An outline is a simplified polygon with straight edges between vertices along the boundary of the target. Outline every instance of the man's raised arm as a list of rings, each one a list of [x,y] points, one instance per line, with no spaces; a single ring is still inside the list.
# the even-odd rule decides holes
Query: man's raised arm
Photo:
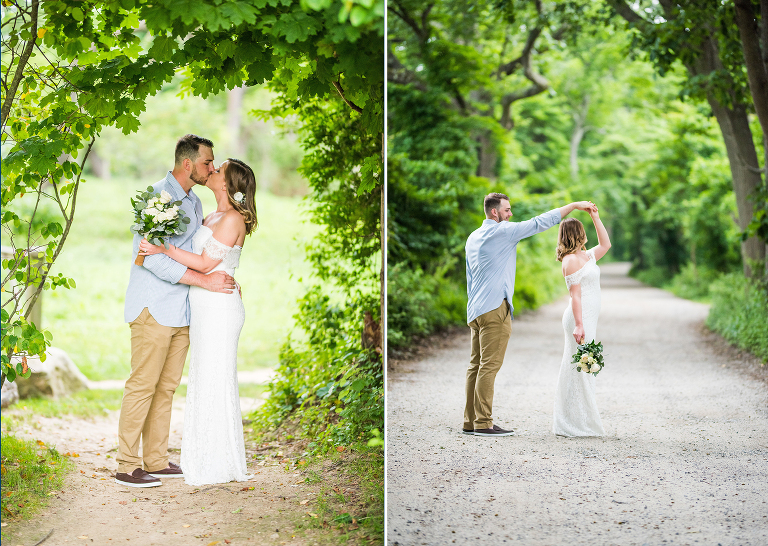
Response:
[[[579,202],[574,202],[559,208],[561,219],[565,217],[576,209],[586,211],[595,211],[597,210],[595,205],[589,201],[581,201]]]

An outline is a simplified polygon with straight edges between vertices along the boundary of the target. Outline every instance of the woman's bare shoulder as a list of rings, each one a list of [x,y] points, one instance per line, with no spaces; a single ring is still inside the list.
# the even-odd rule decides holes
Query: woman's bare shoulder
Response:
[[[562,269],[564,277],[572,274],[578,271],[583,265],[583,260],[578,256],[574,253],[575,254],[569,254],[563,257],[562,262]]]

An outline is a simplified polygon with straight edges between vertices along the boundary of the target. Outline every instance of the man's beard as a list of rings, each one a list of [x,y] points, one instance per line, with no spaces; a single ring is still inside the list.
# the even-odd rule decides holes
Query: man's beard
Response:
[[[207,181],[207,179],[200,179],[195,169],[190,174],[190,179],[197,184],[201,185],[205,185]]]

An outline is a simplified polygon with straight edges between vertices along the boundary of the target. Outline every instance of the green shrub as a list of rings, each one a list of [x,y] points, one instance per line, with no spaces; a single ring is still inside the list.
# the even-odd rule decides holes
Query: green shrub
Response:
[[[768,287],[765,282],[746,279],[741,273],[731,273],[723,276],[712,284],[710,291],[712,304],[706,323],[709,328],[717,332],[734,344],[753,353],[764,361],[768,362]]]
[[[703,267],[698,267],[689,261],[682,269],[672,280],[664,286],[679,297],[698,301],[709,300],[710,287],[723,273]]]
[[[383,402],[383,373],[381,356],[374,350],[362,347],[361,338],[363,320],[361,309],[376,308],[371,296],[364,296],[344,306],[332,304],[330,298],[315,287],[300,302],[300,312],[294,317],[310,338],[303,342],[290,340],[283,346],[278,367],[264,404],[254,414],[255,421],[265,430],[273,430],[286,419],[291,419],[302,427],[304,435],[314,441],[309,446],[310,451],[324,452],[336,445],[365,445],[374,436],[373,429],[383,430],[384,411]]]
[[[387,340],[389,347],[406,347],[415,336],[426,336],[450,324],[462,324],[466,317],[466,288],[462,286],[454,286],[436,276],[425,273],[418,267],[412,268],[406,261],[390,266],[388,273],[387,288],[388,305],[387,310],[388,327]]]
[[[653,267],[646,269],[639,270],[634,267],[630,271],[630,275],[645,284],[656,287],[661,288],[669,281],[670,273],[668,269],[664,267]]]

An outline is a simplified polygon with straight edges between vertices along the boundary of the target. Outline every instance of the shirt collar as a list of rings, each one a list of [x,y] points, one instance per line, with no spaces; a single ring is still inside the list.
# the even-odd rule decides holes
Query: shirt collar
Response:
[[[487,225],[496,224],[499,223],[492,219],[485,219],[482,225]]]
[[[168,184],[169,193],[171,193],[174,201],[179,201],[184,198],[190,196],[184,190],[176,179],[173,175],[169,170],[166,176],[166,180]],[[191,194],[191,188],[190,191]]]

